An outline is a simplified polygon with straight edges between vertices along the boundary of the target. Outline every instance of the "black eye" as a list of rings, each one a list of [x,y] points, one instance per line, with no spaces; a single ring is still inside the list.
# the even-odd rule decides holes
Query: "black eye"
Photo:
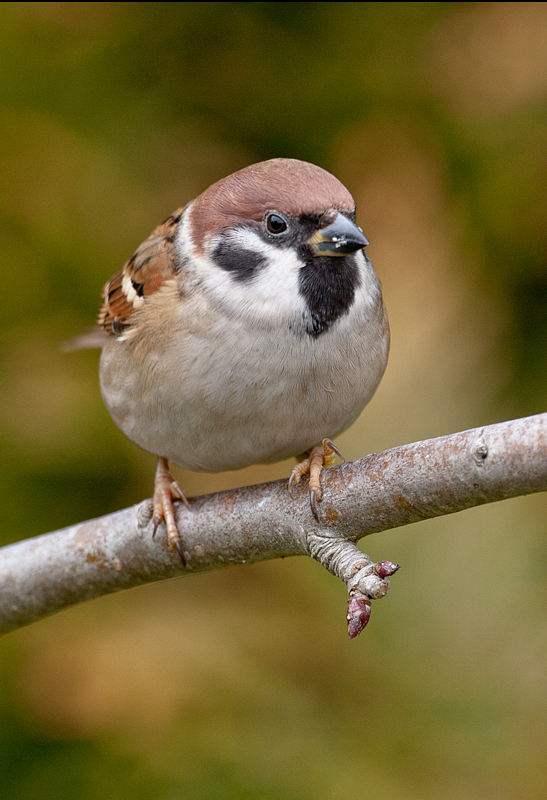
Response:
[[[289,222],[285,217],[277,213],[268,213],[265,217],[266,226],[269,233],[276,235],[280,235],[286,232],[289,227]]]

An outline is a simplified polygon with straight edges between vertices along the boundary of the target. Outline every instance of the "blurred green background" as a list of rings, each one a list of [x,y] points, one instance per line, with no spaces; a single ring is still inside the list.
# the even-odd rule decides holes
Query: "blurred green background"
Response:
[[[381,388],[356,425],[336,442],[349,459],[411,441],[544,410],[547,390],[547,3],[1,3],[0,7],[0,239],[2,291],[0,322],[0,495],[3,545],[141,501],[151,493],[154,459],[129,442],[113,425],[99,398],[96,352],[62,353],[58,345],[88,327],[95,318],[101,288],[157,223],[216,179],[257,160],[283,155],[311,160],[334,172],[352,191],[384,291],[392,328],[392,356]],[[311,560],[290,559],[149,586],[85,604],[0,639],[0,796],[12,800],[113,798],[306,798],[322,800],[379,794],[386,800],[442,798],[544,798],[547,794],[547,501],[539,494],[373,536],[362,543],[375,559],[389,558],[403,565],[363,636],[350,643],[345,628],[345,588]],[[288,475],[289,463],[212,476],[177,473],[189,495]]]

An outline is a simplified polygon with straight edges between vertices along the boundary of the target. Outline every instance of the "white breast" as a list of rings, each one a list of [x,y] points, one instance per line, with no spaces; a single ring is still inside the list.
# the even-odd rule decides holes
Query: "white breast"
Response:
[[[291,275],[288,266],[285,284],[264,275],[264,285],[248,299],[246,286],[236,287],[239,295],[227,295],[226,288],[219,286],[219,274],[211,274],[211,286],[197,285],[185,303],[176,300],[176,286],[165,286],[148,300],[138,332],[126,341],[111,339],[103,350],[100,367],[102,396],[116,424],[130,438],[145,449],[186,468],[199,471],[217,471],[241,468],[255,463],[278,460],[304,452],[326,437],[333,437],[350,426],[373,395],[386,366],[389,338],[378,280],[369,261],[360,253],[359,258],[362,280],[351,309],[316,339],[291,329],[290,321],[302,317],[301,299],[295,289],[287,294],[287,282]],[[275,306],[278,291],[286,304]],[[172,301],[166,302],[171,291]]]

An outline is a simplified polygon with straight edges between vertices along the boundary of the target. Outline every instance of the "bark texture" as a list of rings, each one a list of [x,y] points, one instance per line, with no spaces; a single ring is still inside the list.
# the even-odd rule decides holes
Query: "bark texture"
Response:
[[[168,547],[163,524],[153,540],[151,532],[152,505],[150,500],[116,513],[30,539],[0,549],[0,633],[15,629],[75,603],[145,583],[226,566],[296,555],[310,555],[346,583],[358,615],[363,616],[363,604],[385,595],[397,566],[385,561],[375,564],[354,545],[365,535],[511,497],[547,490],[547,413],[401,446],[323,471],[323,499],[319,506],[319,524],[311,513],[305,481],[295,489],[295,499],[290,498],[285,480],[194,498],[190,510],[179,504],[176,516],[187,562],[184,568],[177,553]]]

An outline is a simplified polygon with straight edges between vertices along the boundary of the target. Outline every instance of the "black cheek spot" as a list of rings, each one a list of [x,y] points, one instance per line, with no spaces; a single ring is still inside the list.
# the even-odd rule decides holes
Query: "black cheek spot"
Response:
[[[217,265],[222,269],[233,274],[234,279],[241,282],[246,282],[251,280],[255,274],[264,264],[266,260],[262,254],[247,249],[239,248],[229,241],[221,241],[215,249],[212,255],[213,259]]]

